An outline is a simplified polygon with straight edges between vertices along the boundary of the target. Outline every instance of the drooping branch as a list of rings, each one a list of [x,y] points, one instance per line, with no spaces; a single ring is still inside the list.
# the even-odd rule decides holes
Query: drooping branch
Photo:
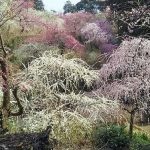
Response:
[[[0,40],[1,48],[3,52],[3,57],[6,58],[7,54],[4,47],[4,43],[3,40],[2,35],[0,35]]]
[[[23,114],[23,106],[22,106],[17,94],[18,90],[17,86],[16,88],[14,88],[12,92],[14,97],[17,102],[18,110],[19,108],[18,112],[10,112],[10,116],[18,116]]]

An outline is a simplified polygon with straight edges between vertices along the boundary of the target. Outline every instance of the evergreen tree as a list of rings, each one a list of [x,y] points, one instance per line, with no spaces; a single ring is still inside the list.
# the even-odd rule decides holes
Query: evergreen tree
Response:
[[[43,11],[44,9],[44,5],[42,0],[34,0],[34,8],[37,10]]]
[[[100,10],[101,12],[105,7],[105,1],[99,0],[82,0],[76,4],[77,10],[78,11],[82,10],[88,12],[94,13]]]
[[[70,13],[71,12],[72,13],[76,11],[76,6],[71,3],[70,0],[66,1],[66,2],[63,8],[64,9],[64,13]]]
[[[75,5],[71,4],[70,0],[69,2],[68,0],[64,6],[64,13],[73,12],[83,11],[93,13],[95,13],[100,10],[101,11],[105,9],[106,5],[105,6],[106,2],[103,0],[82,0]]]

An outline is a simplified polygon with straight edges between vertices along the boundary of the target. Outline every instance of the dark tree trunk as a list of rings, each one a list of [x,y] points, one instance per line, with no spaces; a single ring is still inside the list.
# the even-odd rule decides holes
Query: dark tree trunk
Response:
[[[3,57],[0,57],[1,73],[2,78],[3,82],[2,89],[3,87],[3,95],[2,110],[1,115],[2,113],[2,129],[5,129],[3,130],[7,129],[7,125],[10,109],[10,93],[9,80],[9,76],[7,62],[7,54],[5,50],[3,39],[1,35],[0,36],[0,42],[1,48],[3,52]]]
[[[9,82],[8,77],[9,79],[8,74],[8,69],[7,64],[5,58],[0,58],[1,69],[3,82],[3,88],[2,86],[3,90],[3,96],[2,111],[2,119],[3,123],[2,124],[2,128],[5,129],[7,128],[7,123],[9,115],[10,109],[10,93]]]
[[[3,52],[3,57],[0,57],[1,76],[2,76],[3,83],[2,84],[3,96],[2,109],[0,113],[0,133],[2,133],[7,130],[8,124],[8,117],[11,116],[18,116],[22,114],[23,112],[23,108],[18,97],[17,96],[17,92],[18,88],[16,87],[14,88],[12,93],[13,93],[15,100],[16,98],[18,108],[19,108],[18,112],[12,113],[10,109],[10,93],[9,76],[9,68],[7,60],[7,54],[5,50],[4,44],[1,34],[0,36],[0,42],[1,48]]]
[[[130,114],[130,118],[129,131],[129,135],[131,139],[133,135],[133,129],[134,123],[135,111],[131,111]]]
[[[150,113],[147,111],[142,113],[141,123],[142,125],[146,125],[150,124]]]

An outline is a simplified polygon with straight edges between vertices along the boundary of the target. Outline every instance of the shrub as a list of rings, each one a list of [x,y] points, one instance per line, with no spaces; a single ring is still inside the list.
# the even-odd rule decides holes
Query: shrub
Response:
[[[128,148],[129,146],[130,140],[128,135],[126,131],[125,130],[125,126],[112,125],[104,126],[100,126],[100,125],[96,127],[93,132],[93,143],[96,148],[100,148],[104,147],[105,148],[111,148],[113,150],[121,150],[125,148]]]
[[[85,59],[88,64],[93,65],[97,63],[98,62],[98,58],[99,54],[98,52],[93,51],[91,52],[87,52],[86,54],[86,58]]]
[[[43,52],[48,51],[54,52],[57,53],[57,52],[60,53],[60,51],[57,47],[53,47],[45,44],[33,43],[35,44],[25,44],[21,45],[18,49],[15,49],[13,53],[14,53],[12,57],[10,59],[12,62],[20,66],[22,66],[22,64],[26,66],[33,60],[36,58],[40,57],[41,56]]]
[[[139,134],[135,133],[133,136],[133,139],[131,143],[130,148],[132,150],[149,150],[150,148],[150,138],[144,133],[140,134],[142,133],[137,133]]]
[[[149,150],[150,148],[150,138],[144,133],[135,133],[132,138],[132,140],[130,140],[129,136],[125,129],[125,126],[112,125],[112,124],[107,126],[105,125],[97,125],[92,134],[92,138],[93,145],[97,148],[101,148],[103,147],[104,149],[111,148],[113,150],[120,150],[124,149],[135,150]]]

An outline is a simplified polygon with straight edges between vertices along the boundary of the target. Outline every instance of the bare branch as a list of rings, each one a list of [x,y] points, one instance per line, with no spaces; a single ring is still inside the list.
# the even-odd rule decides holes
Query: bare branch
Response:
[[[10,112],[10,116],[18,116],[23,114],[23,106],[22,106],[17,94],[18,90],[17,86],[16,88],[14,88],[12,92],[14,97],[17,102],[17,105],[19,109],[18,112]]]

